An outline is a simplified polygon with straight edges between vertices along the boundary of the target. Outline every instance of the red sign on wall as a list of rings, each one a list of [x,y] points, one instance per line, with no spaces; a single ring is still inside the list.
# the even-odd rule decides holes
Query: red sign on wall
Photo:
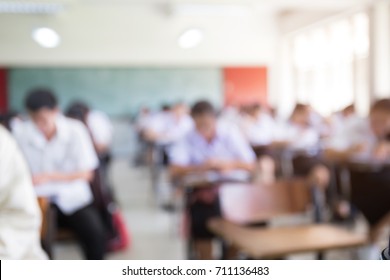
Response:
[[[3,69],[0,69],[0,112],[5,112],[8,108],[8,102],[7,98],[8,94],[7,92],[8,88],[7,85],[7,70]]]
[[[259,103],[265,106],[267,105],[267,67],[230,67],[224,69],[224,81],[225,91],[224,89],[225,106],[246,105],[248,104]]]

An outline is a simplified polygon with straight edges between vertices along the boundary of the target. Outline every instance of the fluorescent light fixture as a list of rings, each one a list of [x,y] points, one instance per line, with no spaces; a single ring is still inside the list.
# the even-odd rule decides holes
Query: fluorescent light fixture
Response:
[[[182,16],[217,16],[238,17],[245,17],[250,15],[251,11],[247,5],[231,4],[198,4],[185,3],[181,4],[173,5],[173,10],[174,14]]]
[[[179,46],[184,49],[188,49],[193,48],[197,46],[202,42],[204,35],[203,36],[203,31],[197,28],[190,28],[185,31],[179,36],[178,41]]]
[[[20,1],[0,1],[0,14],[55,14],[60,12],[64,10],[64,4],[60,3],[40,2]]]
[[[56,32],[52,29],[45,27],[41,27],[43,28],[38,28],[34,30],[33,29],[32,35],[33,39],[41,46],[45,48],[54,48],[58,46],[60,42],[60,37],[57,32]]]

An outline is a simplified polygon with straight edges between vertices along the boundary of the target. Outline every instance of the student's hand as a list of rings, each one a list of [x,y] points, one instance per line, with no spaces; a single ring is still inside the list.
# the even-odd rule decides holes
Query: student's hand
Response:
[[[351,155],[352,155],[364,152],[365,149],[366,151],[367,145],[368,144],[362,143],[358,144],[356,144],[349,148],[348,150],[348,154]]]
[[[218,171],[222,172],[224,171],[228,171],[233,169],[232,163],[227,161],[221,160],[208,160],[206,163],[206,165],[209,169]]]
[[[38,175],[33,175],[32,179],[33,183],[34,186],[44,184],[49,182],[52,181],[51,175],[47,174],[36,174]]]
[[[385,160],[385,159],[389,158],[390,154],[390,144],[386,142],[381,142],[375,147],[373,155],[375,159],[381,160]]]

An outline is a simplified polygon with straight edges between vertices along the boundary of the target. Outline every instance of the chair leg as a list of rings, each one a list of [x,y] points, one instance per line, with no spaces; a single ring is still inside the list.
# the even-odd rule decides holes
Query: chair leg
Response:
[[[319,260],[324,260],[324,252],[318,252],[316,256],[316,259]]]

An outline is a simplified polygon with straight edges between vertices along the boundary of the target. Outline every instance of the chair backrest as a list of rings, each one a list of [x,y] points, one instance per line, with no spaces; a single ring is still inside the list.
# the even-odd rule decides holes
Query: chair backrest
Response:
[[[305,181],[301,179],[291,179],[287,180],[281,180],[269,185],[259,185],[229,184],[225,185],[220,188],[220,199],[221,207],[224,218],[236,223],[249,223],[267,220],[276,216],[301,213],[307,210],[308,205],[312,202],[312,198],[309,187]]]

